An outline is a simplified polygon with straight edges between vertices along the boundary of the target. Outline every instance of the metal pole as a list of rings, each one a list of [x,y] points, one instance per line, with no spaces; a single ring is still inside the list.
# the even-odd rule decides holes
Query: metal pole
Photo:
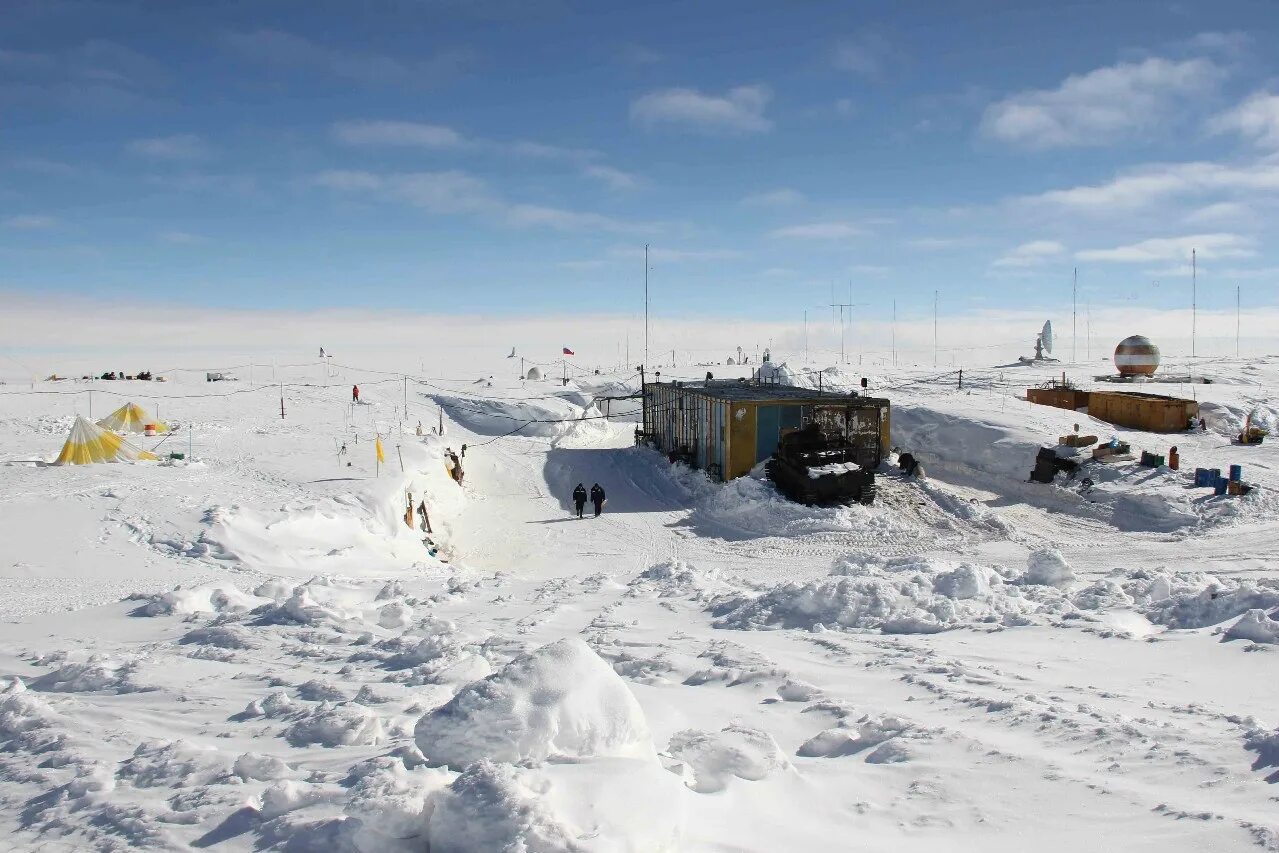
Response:
[[[280,394],[280,405],[281,419],[285,419],[285,406],[283,394],[283,386],[281,381],[279,386]]]
[[[1076,332],[1077,322],[1077,266],[1074,270],[1072,289],[1072,362],[1077,364],[1077,336]]]
[[[891,331],[892,339],[892,350],[893,366],[897,367],[897,356],[895,339],[895,335],[897,316],[897,310],[896,301],[894,298],[892,305],[893,310]]]
[[[645,314],[644,337],[644,361],[647,366],[649,355],[649,255],[649,244],[646,243],[644,249],[644,302]]]
[[[939,291],[935,290],[934,307],[934,367],[937,367],[938,349],[938,309]]]
[[[1241,302],[1240,295],[1240,286],[1236,285],[1236,313],[1237,317],[1236,330],[1236,357],[1240,358],[1240,343],[1241,313],[1240,306]]]
[[[1192,361],[1196,355],[1196,343],[1195,345],[1197,322],[1197,269],[1196,250],[1192,248]]]
[[[407,408],[407,377],[406,374],[403,378],[404,388],[403,396],[404,408],[404,415],[406,419],[408,417]]]

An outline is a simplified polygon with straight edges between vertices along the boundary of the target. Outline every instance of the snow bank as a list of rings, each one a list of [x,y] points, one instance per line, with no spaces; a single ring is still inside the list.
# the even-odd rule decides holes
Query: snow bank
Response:
[[[481,435],[505,435],[519,428],[517,435],[557,439],[571,435],[603,437],[608,434],[608,426],[602,418],[602,412],[592,404],[584,394],[572,400],[568,394],[561,396],[550,395],[522,400],[508,400],[485,398],[469,398],[435,395],[431,398],[455,421],[474,433]]]
[[[858,531],[869,535],[899,535],[908,529],[897,514],[878,506],[867,507],[857,504],[847,506],[807,507],[784,498],[767,478],[761,464],[749,475],[723,483],[713,482],[702,472],[678,465],[671,469],[673,477],[695,497],[689,521],[695,525],[709,525],[712,533],[715,525],[721,525],[752,534],[790,537],[813,533]]]
[[[1023,587],[1009,582],[996,570],[983,566],[915,556],[889,559],[850,558],[838,565],[830,576],[807,582],[785,582],[759,595],[741,594],[722,596],[710,604],[718,627],[750,630],[771,627],[814,629],[826,627],[894,633],[933,633],[965,625],[1021,625],[1038,611],[1059,612],[1066,604],[1060,594],[1042,594],[1033,586]]]
[[[653,749],[642,711],[622,679],[579,638],[566,638],[515,659],[494,675],[468,685],[444,705],[421,718],[415,729],[416,745],[431,763],[460,767],[484,759],[507,762],[543,761],[549,758],[572,759],[600,756],[652,756]]]

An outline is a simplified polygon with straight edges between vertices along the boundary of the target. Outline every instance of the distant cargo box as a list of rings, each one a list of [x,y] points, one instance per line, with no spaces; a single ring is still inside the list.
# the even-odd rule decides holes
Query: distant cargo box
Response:
[[[1199,405],[1196,401],[1149,393],[1122,391],[1085,391],[1066,384],[1054,382],[1042,387],[1027,389],[1027,400],[1037,404],[1072,410],[1086,409],[1090,417],[1115,425],[1152,432],[1170,433],[1183,431],[1199,417]]]
[[[1160,395],[1138,392],[1094,391],[1088,394],[1088,412],[1091,417],[1116,425],[1153,432],[1184,432],[1191,423],[1199,419],[1199,405],[1196,401]]]

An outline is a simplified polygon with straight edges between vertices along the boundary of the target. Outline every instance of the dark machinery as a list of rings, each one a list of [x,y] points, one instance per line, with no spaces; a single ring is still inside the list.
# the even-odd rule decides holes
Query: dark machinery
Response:
[[[874,469],[863,464],[866,450],[849,439],[845,433],[824,430],[818,422],[812,421],[803,429],[784,434],[773,457],[766,464],[767,475],[788,498],[806,505],[851,503],[872,504],[875,497]],[[826,466],[836,466],[836,470],[824,472],[819,470]]]

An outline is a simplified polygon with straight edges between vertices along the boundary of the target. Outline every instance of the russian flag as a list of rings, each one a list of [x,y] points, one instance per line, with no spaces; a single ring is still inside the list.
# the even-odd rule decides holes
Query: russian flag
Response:
[[[565,346],[561,352],[565,355],[575,355],[575,353],[570,349]]]

